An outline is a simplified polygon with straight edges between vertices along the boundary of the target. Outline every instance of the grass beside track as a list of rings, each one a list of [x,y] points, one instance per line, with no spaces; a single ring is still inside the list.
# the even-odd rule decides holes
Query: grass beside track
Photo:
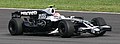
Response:
[[[0,0],[0,8],[26,8],[39,9],[39,8],[42,9],[48,7],[48,5],[54,4],[55,6],[56,4],[56,8],[60,10],[70,10],[85,11],[100,11],[105,12],[103,11],[110,12],[120,12],[120,0]]]

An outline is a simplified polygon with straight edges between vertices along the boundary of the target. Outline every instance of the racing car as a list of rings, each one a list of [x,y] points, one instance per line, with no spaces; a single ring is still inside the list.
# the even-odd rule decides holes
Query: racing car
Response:
[[[92,34],[96,36],[101,36],[105,34],[107,30],[108,31],[111,31],[112,27],[109,25],[107,25],[104,19],[100,17],[93,18],[93,19],[89,21],[85,20],[84,19],[83,17],[73,16],[67,16],[61,15],[61,14],[56,12],[54,6],[50,6],[50,7],[43,10],[20,10],[13,12],[11,16],[12,16],[10,22],[9,20],[8,28],[11,35],[21,35],[25,33],[37,33],[44,32],[48,34],[59,34],[59,36],[65,38],[69,38],[73,36],[77,36],[82,34],[84,33],[88,33]]]

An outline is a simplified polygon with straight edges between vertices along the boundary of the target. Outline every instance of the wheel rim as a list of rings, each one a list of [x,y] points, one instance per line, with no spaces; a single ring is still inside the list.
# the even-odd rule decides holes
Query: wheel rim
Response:
[[[10,22],[9,29],[11,33],[15,32],[15,26],[12,22],[11,24]]]
[[[60,23],[59,26],[59,31],[60,35],[63,35],[65,32],[65,25],[62,23]]]

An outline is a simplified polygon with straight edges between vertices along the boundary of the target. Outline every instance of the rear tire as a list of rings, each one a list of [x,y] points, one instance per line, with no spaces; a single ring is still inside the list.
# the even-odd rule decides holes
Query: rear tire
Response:
[[[68,20],[64,20],[60,21],[60,22],[58,26],[58,29],[59,33],[62,38],[69,38],[73,35],[74,31],[74,27],[72,22]]]
[[[21,18],[12,18],[9,22],[8,28],[11,35],[22,35],[23,33],[22,25],[23,21]]]
[[[98,26],[102,26],[107,25],[104,19],[100,17],[96,17],[98,18],[93,18],[91,21],[93,25]],[[102,36],[107,32],[105,30],[101,29],[102,30],[98,33],[94,33],[94,35],[92,32],[93,35],[98,36]]]

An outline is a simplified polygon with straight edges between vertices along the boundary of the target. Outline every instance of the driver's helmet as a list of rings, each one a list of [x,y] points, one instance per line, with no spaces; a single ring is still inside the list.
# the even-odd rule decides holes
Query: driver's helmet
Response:
[[[48,9],[47,7],[44,11],[49,14],[52,14],[52,16],[55,12],[55,8],[52,7],[55,5],[50,5]]]

